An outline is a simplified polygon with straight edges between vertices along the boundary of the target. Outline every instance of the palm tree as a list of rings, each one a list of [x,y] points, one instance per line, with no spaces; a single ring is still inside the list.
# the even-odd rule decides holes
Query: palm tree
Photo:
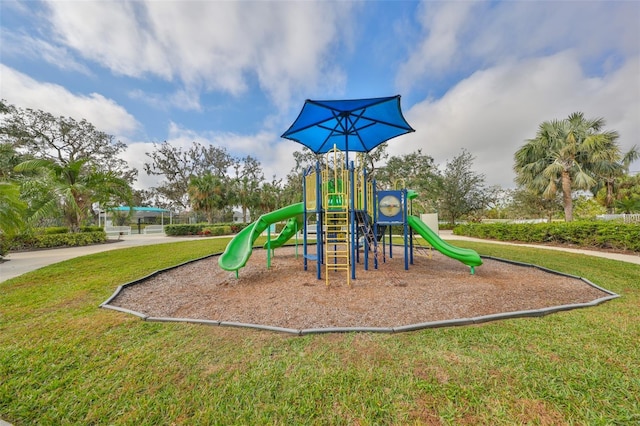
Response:
[[[604,187],[605,191],[604,205],[609,213],[613,212],[616,190],[621,178],[628,174],[630,165],[640,157],[640,152],[635,145],[626,153],[619,158],[612,162],[608,161],[603,161],[597,162],[594,166],[594,171],[599,181],[597,185],[592,191],[595,194]]]
[[[22,228],[24,224],[24,214],[26,210],[26,204],[20,198],[19,185],[9,181],[0,181],[0,239],[2,235],[10,236],[19,232]]]
[[[535,138],[528,140],[515,154],[515,164],[514,169],[517,173],[516,182],[538,192],[548,198],[552,198],[561,190],[566,221],[573,221],[572,191],[581,189],[585,190],[595,186],[594,170],[603,164],[617,162],[620,158],[620,150],[617,143],[618,133],[614,131],[602,131],[606,121],[602,118],[585,119],[584,114],[577,111],[564,120],[545,121],[540,125]]]
[[[20,163],[15,167],[15,171],[24,173],[42,171],[45,175],[45,181],[51,190],[47,192],[46,199],[40,201],[38,208],[31,218],[33,220],[38,220],[55,214],[61,210],[65,221],[72,232],[77,232],[83,222],[89,215],[92,204],[98,202],[102,205],[107,205],[115,200],[129,202],[131,198],[131,189],[129,183],[124,179],[117,176],[112,172],[97,171],[87,159],[76,160],[62,165],[47,159],[35,159]]]
[[[201,176],[195,176],[191,177],[188,192],[191,206],[195,211],[204,213],[207,218],[208,223],[213,223],[213,217],[216,210],[222,210],[229,205],[229,195],[231,191],[230,182],[224,182],[220,177],[216,176],[209,172]]]

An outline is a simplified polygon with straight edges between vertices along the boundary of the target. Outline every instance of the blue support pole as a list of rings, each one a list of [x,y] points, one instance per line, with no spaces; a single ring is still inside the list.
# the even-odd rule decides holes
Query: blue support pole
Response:
[[[367,173],[365,168],[363,168],[363,183],[364,187],[363,200],[363,213],[367,220],[367,222],[369,221],[368,212],[368,200],[367,196],[368,192],[367,181]],[[363,239],[364,245],[363,243],[364,253],[364,270],[368,270],[368,255],[369,249],[368,244],[369,246],[368,238],[363,235]],[[374,231],[370,223],[368,227]],[[376,234],[374,232],[374,239]]]
[[[355,224],[355,199],[354,168],[354,164],[352,160],[349,169],[348,174],[350,181],[350,212],[349,216],[350,220],[351,256],[350,262],[351,264],[351,279],[356,279],[356,262],[355,262],[357,250],[356,244],[357,236]]]
[[[308,243],[307,226],[308,215],[307,213],[306,182],[306,177],[308,174],[309,168],[303,174],[303,180],[302,184],[303,190],[303,200],[304,204],[303,219],[303,257],[304,271],[308,271],[308,260],[307,256],[308,254],[307,241]]]
[[[403,188],[402,192],[403,204],[403,222],[404,244],[404,250],[405,270],[409,270],[409,264],[408,241],[408,232],[407,215],[408,207],[407,190]]]
[[[410,246],[410,264],[413,265],[414,263],[414,233],[412,229],[409,230]],[[410,201],[411,205],[409,213],[411,216],[413,212],[412,204],[413,202],[411,199]]]
[[[321,280],[321,267],[324,253],[323,244],[323,225],[322,212],[323,208],[322,185],[322,181],[319,160],[316,164],[316,236],[316,246],[317,268],[317,279]]]
[[[373,200],[370,201],[373,203],[373,211],[372,209],[373,214],[374,232],[375,243],[374,244],[378,245],[379,226],[378,223],[378,207],[377,205],[378,201],[377,186],[377,182],[374,178],[372,181],[373,195]],[[374,256],[374,269],[378,269],[378,256]],[[378,250],[379,255],[379,247],[374,246],[374,250]],[[384,247],[382,252],[384,256]]]

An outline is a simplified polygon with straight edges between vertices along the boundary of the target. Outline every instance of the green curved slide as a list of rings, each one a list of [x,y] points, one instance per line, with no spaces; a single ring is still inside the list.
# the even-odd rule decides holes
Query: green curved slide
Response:
[[[472,275],[475,271],[474,267],[482,265],[482,260],[478,253],[471,249],[457,247],[450,244],[443,240],[421,220],[417,217],[413,216],[407,216],[407,223],[430,244],[437,250],[443,254],[449,257],[459,261],[468,266],[470,266]]]
[[[263,248],[267,249],[268,248],[274,249],[282,246],[290,239],[300,230],[302,229],[303,219],[301,215],[297,215],[289,219],[280,233],[276,239],[269,241],[265,242]]]
[[[270,242],[270,248],[276,248],[281,246],[288,240],[302,227],[302,220],[299,216],[304,213],[304,203],[301,202],[287,206],[261,216],[255,221],[238,233],[228,244],[224,252],[218,259],[219,266],[223,269],[229,271],[237,271],[244,266],[251,255],[254,241],[266,230],[269,225],[289,219],[288,223],[278,237]]]

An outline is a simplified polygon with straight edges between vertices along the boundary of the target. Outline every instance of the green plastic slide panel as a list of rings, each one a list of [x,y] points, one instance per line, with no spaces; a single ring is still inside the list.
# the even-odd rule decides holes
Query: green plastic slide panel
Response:
[[[442,239],[421,220],[417,217],[413,216],[407,216],[407,223],[421,236],[438,251],[449,257],[459,261],[468,266],[473,267],[482,265],[482,260],[478,253],[471,249],[457,247],[448,243]]]
[[[269,248],[273,249],[278,248],[282,246],[297,233],[302,229],[303,223],[303,217],[300,215],[295,216],[295,217],[288,219],[287,223],[276,239],[271,240],[266,242],[263,247],[266,249]]]
[[[219,266],[223,269],[229,271],[236,271],[245,266],[245,265],[252,253],[253,245],[255,241],[269,225],[296,217],[304,213],[304,203],[301,202],[287,206],[261,216],[255,221],[241,231],[230,241],[222,255],[218,259]],[[289,235],[289,238],[295,234],[295,231]],[[271,247],[274,248],[273,241]]]

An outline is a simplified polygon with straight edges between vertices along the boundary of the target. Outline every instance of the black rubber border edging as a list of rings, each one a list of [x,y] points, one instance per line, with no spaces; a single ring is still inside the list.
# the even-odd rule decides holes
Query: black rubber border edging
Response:
[[[246,328],[258,330],[281,332],[299,336],[316,334],[362,332],[385,333],[394,333],[414,331],[425,329],[471,325],[507,319],[530,317],[541,317],[552,313],[596,306],[621,296],[595,284],[585,278],[569,274],[532,264],[504,259],[491,256],[481,256],[481,258],[512,264],[517,266],[534,268],[549,273],[579,280],[609,295],[589,302],[555,306],[540,309],[508,312],[469,318],[465,318],[427,322],[394,327],[336,327],[301,329],[294,329],[258,324],[224,321],[183,318],[151,317],[141,313],[109,304],[123,289],[143,282],[159,274],[199,261],[220,255],[222,252],[212,254],[157,271],[146,276],[117,287],[114,293],[104,302],[98,306],[134,315],[151,322],[177,322],[219,326]]]

